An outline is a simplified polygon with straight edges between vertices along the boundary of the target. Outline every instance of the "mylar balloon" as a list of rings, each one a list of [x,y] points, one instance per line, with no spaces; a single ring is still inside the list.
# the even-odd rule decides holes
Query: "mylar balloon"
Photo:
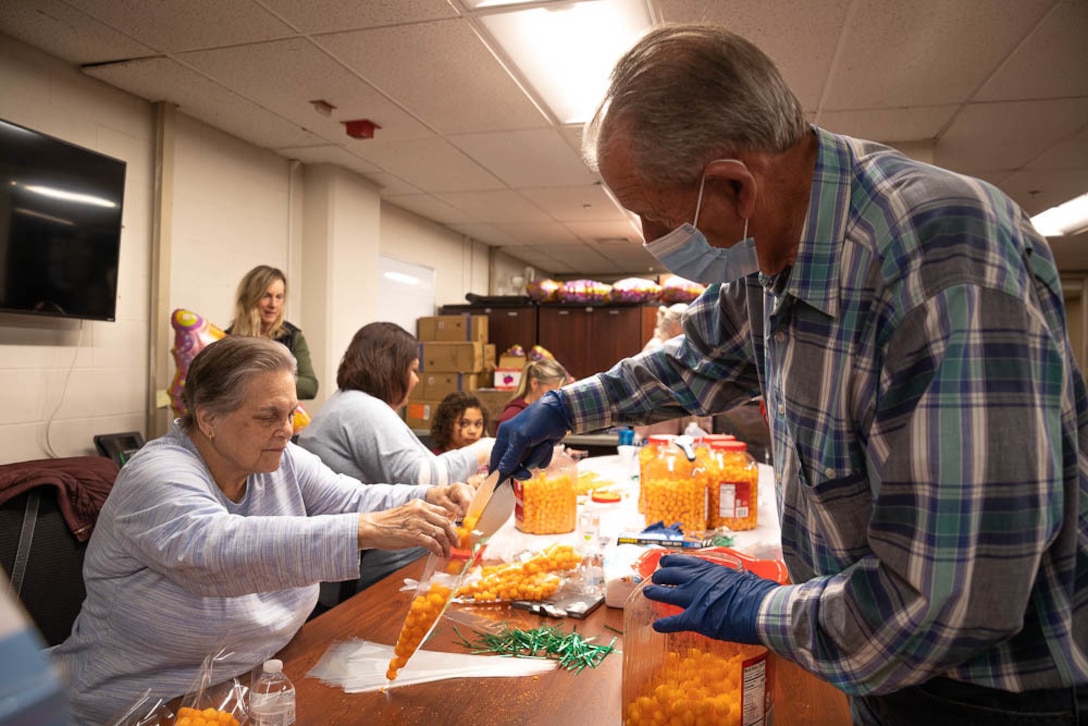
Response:
[[[171,316],[171,324],[175,331],[175,341],[172,350],[176,367],[176,372],[168,391],[173,411],[178,416],[185,414],[185,406],[182,394],[188,369],[196,355],[207,345],[228,335],[224,331],[195,313],[184,309],[176,309]],[[294,412],[292,420],[295,435],[311,422],[311,418],[300,404]]]

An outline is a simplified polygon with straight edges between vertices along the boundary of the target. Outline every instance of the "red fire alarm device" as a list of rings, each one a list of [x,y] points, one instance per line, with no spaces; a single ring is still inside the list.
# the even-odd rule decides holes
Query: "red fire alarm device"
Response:
[[[341,122],[345,125],[347,135],[353,138],[360,139],[368,139],[373,138],[375,130],[380,129],[380,126],[367,119],[360,119]]]

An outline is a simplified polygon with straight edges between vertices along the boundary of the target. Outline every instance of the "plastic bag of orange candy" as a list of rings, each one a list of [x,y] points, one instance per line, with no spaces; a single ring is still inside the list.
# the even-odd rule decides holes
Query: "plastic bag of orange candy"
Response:
[[[205,658],[200,669],[189,690],[182,699],[173,726],[240,726],[248,720],[248,687],[235,678],[216,684],[218,678],[213,673],[216,661],[222,659],[224,651]]]
[[[646,599],[642,593],[662,555],[671,553],[696,556],[723,566],[746,570],[783,584],[788,580],[784,564],[777,560],[761,560],[728,548],[712,548],[678,551],[674,549],[655,548],[643,554],[634,566],[644,580],[630,595],[624,606],[624,652],[622,694],[623,723],[628,726],[652,723],[712,723],[727,726],[773,722],[775,655],[761,645],[745,645],[712,639],[694,632],[660,633],[653,630],[652,623],[659,618],[680,612],[678,607]]]

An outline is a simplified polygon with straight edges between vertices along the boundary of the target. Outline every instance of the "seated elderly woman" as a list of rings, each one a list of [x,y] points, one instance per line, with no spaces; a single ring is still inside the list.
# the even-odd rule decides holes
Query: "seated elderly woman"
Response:
[[[366,486],[325,466],[316,456],[290,443],[292,413],[296,407],[295,361],[284,345],[262,338],[231,336],[208,345],[190,364],[184,394],[187,412],[166,435],[147,444],[122,468],[87,547],[84,570],[87,596],[70,637],[51,652],[68,681],[77,722],[101,724],[149,687],[154,696],[170,699],[185,693],[206,655],[225,652],[215,671],[223,679],[246,673],[282,648],[302,626],[318,600],[318,582],[356,576],[360,549],[420,547],[444,556],[457,535],[452,520],[466,508],[473,490],[464,484],[436,487],[383,484]]]
[[[466,447],[435,455],[415,434],[397,412],[406,405],[409,395],[418,382],[419,344],[417,339],[401,327],[391,322],[373,322],[357,331],[342,358],[337,373],[338,391],[331,396],[300,435],[298,444],[317,455],[334,470],[357,478],[365,483],[391,481],[434,485],[467,480],[488,463],[494,438],[483,438]],[[368,552],[363,554],[355,591],[361,590],[425,553],[419,548],[394,552]],[[326,586],[322,595],[322,604],[336,605],[337,594]]]

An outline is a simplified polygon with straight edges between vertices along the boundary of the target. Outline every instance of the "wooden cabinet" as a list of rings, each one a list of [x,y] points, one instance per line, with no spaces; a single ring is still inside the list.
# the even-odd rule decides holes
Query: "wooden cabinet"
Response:
[[[641,307],[632,306],[540,306],[538,314],[538,342],[558,359],[575,378],[583,378],[608,369],[621,359],[638,353],[643,345]]]

